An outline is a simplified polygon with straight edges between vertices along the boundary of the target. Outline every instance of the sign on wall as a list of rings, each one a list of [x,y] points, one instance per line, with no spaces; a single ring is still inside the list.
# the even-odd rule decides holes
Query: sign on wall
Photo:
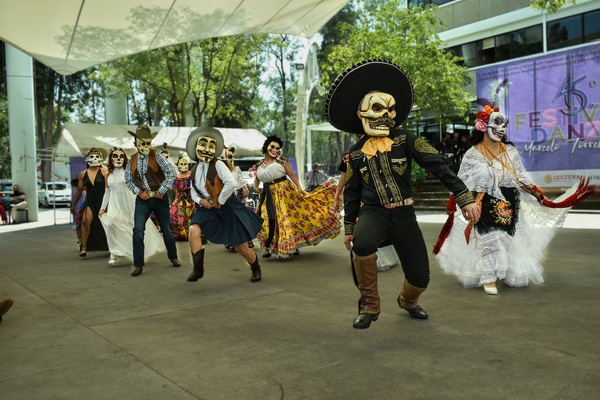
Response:
[[[578,181],[581,176],[589,176],[597,186],[600,182],[600,45],[594,45],[485,68],[477,70],[478,105],[491,104],[509,117],[508,140],[512,141],[521,155],[523,162],[535,184],[539,186],[567,187]]]

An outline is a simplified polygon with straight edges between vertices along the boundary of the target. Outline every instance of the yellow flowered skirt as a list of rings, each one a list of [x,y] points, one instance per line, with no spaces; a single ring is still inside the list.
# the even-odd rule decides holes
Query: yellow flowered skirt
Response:
[[[341,228],[341,217],[339,209],[334,209],[334,201],[336,186],[334,182],[327,181],[305,197],[301,196],[296,187],[291,181],[287,179],[281,182],[269,185],[275,210],[275,222],[272,242],[269,248],[273,254],[281,256],[288,256],[301,247],[316,245],[325,239],[333,239],[339,235]],[[263,249],[269,236],[269,225],[266,204],[262,204],[259,210],[259,215],[264,219],[263,228],[257,237]]]

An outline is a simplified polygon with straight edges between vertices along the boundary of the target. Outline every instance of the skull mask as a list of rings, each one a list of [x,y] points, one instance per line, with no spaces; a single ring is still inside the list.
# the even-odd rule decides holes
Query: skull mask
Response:
[[[489,117],[487,130],[490,138],[494,141],[501,141],[504,136],[507,129],[508,121],[507,117],[503,114],[499,112],[492,112]]]
[[[278,142],[274,141],[270,142],[267,148],[267,151],[269,155],[273,158],[275,158],[280,155],[281,152],[281,148]]]
[[[137,148],[139,153],[143,155],[147,155],[149,154],[152,147],[151,140],[146,140],[136,137],[135,144]]]
[[[200,136],[197,141],[196,150],[196,155],[199,162],[209,163],[215,156],[217,142],[214,138],[206,136]]]
[[[87,163],[89,167],[96,167],[101,165],[102,159],[102,155],[97,152],[88,153],[88,154],[86,158],[86,163]]]
[[[358,115],[362,121],[362,125],[365,133],[370,136],[388,136],[390,132],[390,128],[395,125],[394,119],[396,115],[395,107],[396,103],[394,97],[386,93],[380,92],[371,92],[362,99]]]
[[[121,150],[116,150],[112,152],[111,156],[112,160],[112,164],[113,164],[115,168],[122,168],[123,165],[125,160],[125,155],[123,151]]]
[[[189,163],[187,159],[182,157],[182,159],[181,157],[177,163],[177,166],[180,172],[184,172],[188,171],[189,167]]]
[[[225,148],[226,159],[226,163],[230,170],[233,170],[234,166],[235,147]]]

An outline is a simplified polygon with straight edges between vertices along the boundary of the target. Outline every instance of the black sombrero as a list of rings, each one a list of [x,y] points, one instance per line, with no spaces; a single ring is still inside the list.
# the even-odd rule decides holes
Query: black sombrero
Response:
[[[363,97],[368,93],[374,91],[379,91],[387,93],[393,96],[396,102],[396,127],[403,123],[412,109],[413,99],[413,90],[411,81],[402,68],[392,62],[381,59],[371,59],[360,62],[349,68],[336,79],[329,92],[325,106],[325,110],[328,120],[333,126],[341,131],[358,134],[364,134],[361,120],[357,117],[356,113]]]

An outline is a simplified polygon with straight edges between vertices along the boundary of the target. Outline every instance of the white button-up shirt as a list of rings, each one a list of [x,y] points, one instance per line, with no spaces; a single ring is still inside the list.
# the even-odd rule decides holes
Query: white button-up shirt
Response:
[[[235,190],[236,182],[234,176],[224,162],[218,160],[215,164],[216,170],[219,177],[224,182],[224,186],[218,197],[218,201],[221,205],[225,203]],[[197,165],[194,183],[191,189],[191,196],[194,201],[199,204],[201,199],[210,197],[210,196],[205,187],[206,183],[206,175],[210,164],[201,162]],[[196,189],[197,187],[200,192],[199,194]]]

